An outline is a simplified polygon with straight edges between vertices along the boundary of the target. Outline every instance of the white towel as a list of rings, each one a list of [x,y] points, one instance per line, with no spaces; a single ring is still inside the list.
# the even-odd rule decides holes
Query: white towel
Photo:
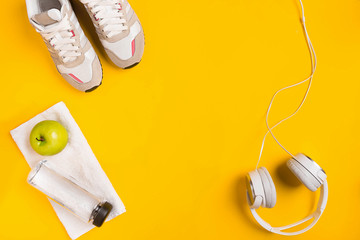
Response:
[[[86,139],[64,103],[60,102],[11,131],[11,135],[30,166],[32,168],[40,161],[46,159],[50,161],[61,169],[66,171],[70,176],[74,177],[83,188],[95,195],[102,197],[114,206],[107,219],[108,221],[125,212],[125,208],[123,204],[105,173],[102,169],[91,149]],[[55,120],[61,123],[67,129],[69,137],[67,145],[63,151],[53,156],[42,156],[36,153],[32,148],[29,141],[29,136],[32,129],[37,123],[45,120]],[[76,239],[93,228],[93,224],[83,222],[63,207],[49,199],[60,220],[71,238]]]

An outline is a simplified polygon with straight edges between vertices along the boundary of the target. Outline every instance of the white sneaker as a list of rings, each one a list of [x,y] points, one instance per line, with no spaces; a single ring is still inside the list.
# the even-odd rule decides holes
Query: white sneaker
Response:
[[[84,34],[68,0],[26,0],[27,10],[30,22],[41,35],[59,72],[72,86],[81,91],[89,92],[101,85],[102,79],[102,70],[100,62],[94,50],[86,36]]]
[[[90,16],[96,29],[98,35],[110,59],[118,66],[122,68],[129,68],[138,64],[141,60],[144,50],[144,35],[142,27],[137,16],[131,7],[127,0],[80,0],[84,5]]]

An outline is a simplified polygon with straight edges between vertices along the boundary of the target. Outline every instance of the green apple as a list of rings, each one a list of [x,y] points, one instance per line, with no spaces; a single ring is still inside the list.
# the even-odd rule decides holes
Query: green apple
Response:
[[[67,144],[68,140],[68,135],[67,131],[63,125],[56,121],[52,120],[45,120],[35,125],[30,134],[30,143],[32,147],[35,151],[41,155],[47,156],[54,155],[60,152],[64,149]]]

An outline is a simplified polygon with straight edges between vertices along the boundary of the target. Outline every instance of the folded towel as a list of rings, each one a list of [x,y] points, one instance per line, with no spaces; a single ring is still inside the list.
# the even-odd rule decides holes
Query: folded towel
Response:
[[[61,169],[66,171],[70,176],[74,177],[81,186],[83,188],[97,196],[103,197],[114,206],[107,219],[108,221],[125,212],[125,208],[123,204],[105,173],[102,169],[83,134],[64,103],[60,102],[52,107],[11,131],[11,135],[30,166],[32,168],[40,161],[45,159]],[[32,148],[29,141],[29,136],[32,129],[37,123],[45,120],[55,120],[61,123],[67,129],[69,137],[67,145],[63,151],[53,156],[42,156],[36,153]],[[79,237],[90,230],[94,227],[91,223],[86,223],[82,221],[59,204],[49,199],[57,215],[71,238],[75,239]],[[27,178],[24,175],[24,180]]]

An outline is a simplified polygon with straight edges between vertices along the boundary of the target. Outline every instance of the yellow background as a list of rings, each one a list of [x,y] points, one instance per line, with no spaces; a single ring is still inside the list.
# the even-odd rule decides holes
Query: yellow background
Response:
[[[310,73],[310,62],[299,18],[299,6],[296,0],[240,0],[157,1],[135,0],[130,1],[142,22],[146,40],[145,52],[141,64],[130,70],[122,70],[115,67],[104,54],[86,12],[76,0],[75,10],[87,35],[92,42],[103,64],[104,76],[103,85],[94,92],[87,94],[75,90],[58,74],[40,37],[28,22],[24,0],[1,1],[2,31],[0,42],[1,53],[0,120],[1,183],[0,196],[0,239],[70,239],[46,198],[25,182],[30,169],[8,132],[59,101],[64,101],[82,130],[98,159],[127,208],[127,212],[104,225],[84,235],[81,239],[286,239],[261,229],[254,221],[246,204],[244,176],[255,167],[262,138],[265,132],[264,117],[269,100],[276,89],[303,79]],[[307,233],[291,239],[360,239],[360,177],[359,173],[360,95],[359,67],[360,63],[360,0],[304,0],[308,29],[317,54],[319,63],[308,101],[300,113],[275,131],[278,137],[291,152],[304,152],[317,161],[327,172],[329,185],[329,202],[324,214],[317,225]],[[313,210],[318,196],[296,182],[285,166],[288,155],[269,139],[260,165],[265,165],[271,173],[277,188],[278,200],[274,209],[261,209],[260,214],[275,226],[290,223],[304,217]],[[274,122],[292,111],[301,98],[306,86],[283,93],[276,102],[270,121]]]

